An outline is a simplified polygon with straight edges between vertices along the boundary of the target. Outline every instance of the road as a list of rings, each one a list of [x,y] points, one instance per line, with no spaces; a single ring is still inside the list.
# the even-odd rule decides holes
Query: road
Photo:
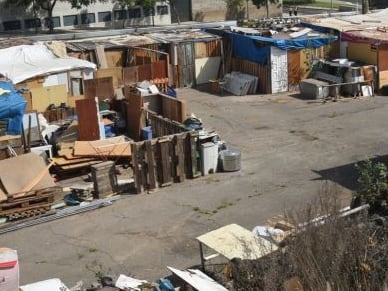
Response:
[[[192,89],[177,90],[180,98],[187,100],[189,110],[201,118],[207,130],[216,130],[229,146],[242,151],[242,169],[238,172],[213,174],[170,186],[151,194],[129,195],[108,207],[9,233],[0,236],[0,245],[18,250],[22,284],[50,278],[60,278],[70,287],[82,279],[87,285],[94,281],[98,272],[125,274],[141,279],[154,280],[170,274],[166,266],[185,268],[200,264],[198,244],[195,237],[230,223],[236,223],[248,229],[265,224],[268,219],[292,209],[299,209],[316,197],[326,180],[337,183],[338,196],[344,204],[348,204],[356,183],[353,164],[368,157],[387,156],[388,152],[388,97],[348,99],[323,104],[312,100],[303,100],[292,94],[233,96],[221,97]]]

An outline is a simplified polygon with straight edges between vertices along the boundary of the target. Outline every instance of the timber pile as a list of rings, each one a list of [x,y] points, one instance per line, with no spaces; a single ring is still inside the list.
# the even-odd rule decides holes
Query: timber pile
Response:
[[[0,217],[5,217],[10,220],[40,215],[49,211],[56,197],[62,193],[62,189],[57,187],[48,171],[52,164],[46,165],[43,158],[33,153],[31,153],[0,161]]]

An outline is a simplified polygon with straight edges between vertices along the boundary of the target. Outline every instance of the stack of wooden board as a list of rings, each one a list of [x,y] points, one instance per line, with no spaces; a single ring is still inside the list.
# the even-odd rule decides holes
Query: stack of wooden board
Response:
[[[94,186],[95,193],[99,198],[103,198],[107,196],[116,192],[117,184],[117,178],[115,172],[115,165],[113,161],[107,161],[91,166],[91,170],[92,178]]]
[[[14,219],[23,217],[27,217],[39,215],[48,211],[53,203],[55,196],[61,193],[62,189],[56,185],[48,170],[52,164],[46,166],[43,158],[33,153],[23,155],[0,161],[0,179],[1,183],[0,192],[0,217],[6,217],[9,219]]]

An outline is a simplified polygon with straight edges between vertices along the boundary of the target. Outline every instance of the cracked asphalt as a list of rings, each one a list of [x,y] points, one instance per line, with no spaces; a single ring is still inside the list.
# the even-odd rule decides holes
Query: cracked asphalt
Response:
[[[386,158],[388,141],[388,98],[380,96],[343,99],[337,102],[322,103],[311,100],[302,100],[289,94],[270,95],[230,96],[220,97],[192,89],[178,90],[179,97],[188,101],[188,109],[201,118],[206,130],[216,130],[229,146],[240,150],[242,154],[242,169],[238,172],[213,174],[161,189],[151,194],[128,195],[111,206],[74,216],[0,235],[0,245],[17,249],[20,261],[21,285],[50,278],[60,278],[69,288],[81,279],[88,284],[94,281],[97,272],[121,273],[152,281],[170,274],[166,265],[184,269],[200,263],[198,246],[195,237],[229,223],[237,223],[249,229],[265,223],[271,217],[284,213],[285,209],[297,209],[315,197],[325,180],[338,183],[339,195],[344,204],[348,203],[355,184],[354,163],[369,157]]]

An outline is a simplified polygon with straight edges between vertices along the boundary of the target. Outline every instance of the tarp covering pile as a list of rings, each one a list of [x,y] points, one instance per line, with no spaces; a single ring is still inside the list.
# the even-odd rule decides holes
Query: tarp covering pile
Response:
[[[7,130],[7,134],[14,135],[20,135],[21,133],[23,116],[24,114],[27,102],[20,94],[16,92],[12,83],[5,81],[0,81],[0,119],[4,119],[8,120]]]
[[[270,47],[273,46],[283,50],[297,50],[307,48],[316,48],[324,46],[334,42],[337,38],[334,36],[323,36],[317,37],[303,36],[291,39],[281,39],[250,35],[244,35],[236,33],[228,33],[227,36],[232,42],[234,56],[254,62],[265,64],[269,58],[270,52]]]
[[[95,64],[87,61],[69,57],[64,58],[60,58],[54,55],[52,51],[43,44],[28,45],[24,45],[16,46],[4,49],[0,49],[0,72],[8,78],[15,84],[17,84],[25,80],[38,76],[78,69],[87,68],[95,70],[96,66]]]

